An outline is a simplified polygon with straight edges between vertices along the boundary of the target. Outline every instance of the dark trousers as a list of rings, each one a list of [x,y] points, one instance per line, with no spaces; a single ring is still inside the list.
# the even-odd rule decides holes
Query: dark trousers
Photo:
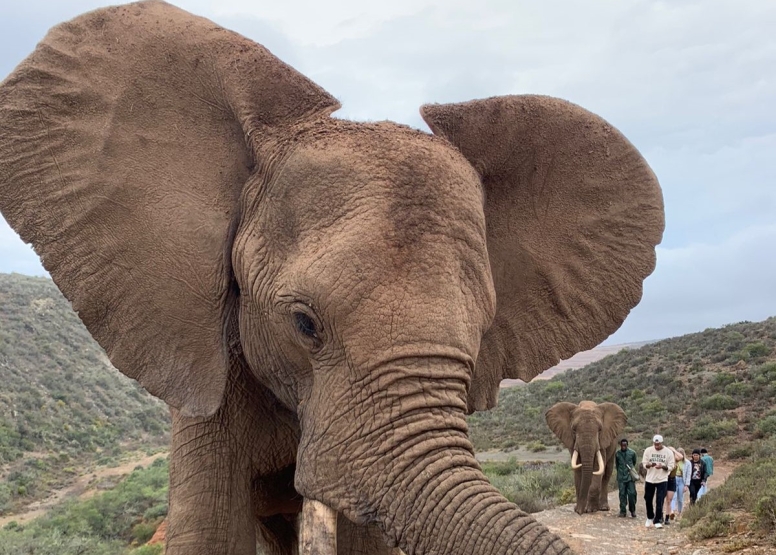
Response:
[[[619,492],[620,514],[626,514],[626,504],[631,513],[635,513],[636,507],[636,496],[637,498],[635,483],[631,480],[624,482],[618,482]]]
[[[667,482],[655,483],[645,482],[645,493],[644,498],[646,502],[646,506],[647,518],[653,520],[654,523],[662,523],[663,515],[663,508],[667,490]],[[653,501],[655,501],[655,506],[653,506]]]
[[[696,503],[698,493],[701,488],[702,480],[690,480],[689,486],[690,500],[690,504],[692,505]]]

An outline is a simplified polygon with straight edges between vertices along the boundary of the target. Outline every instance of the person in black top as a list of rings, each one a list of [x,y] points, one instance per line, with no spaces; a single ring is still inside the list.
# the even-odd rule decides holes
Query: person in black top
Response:
[[[699,449],[693,449],[692,456],[690,463],[689,490],[690,496],[690,501],[691,505],[695,504],[699,490],[705,485],[706,475],[706,467],[701,459],[701,454]]]

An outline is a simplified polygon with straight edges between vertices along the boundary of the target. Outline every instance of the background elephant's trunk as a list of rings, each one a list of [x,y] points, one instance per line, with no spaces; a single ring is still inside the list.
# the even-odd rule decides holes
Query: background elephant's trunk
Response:
[[[467,371],[459,362],[440,358],[412,358],[375,370],[370,383],[361,383],[358,401],[340,418],[312,419],[313,411],[332,409],[331,395],[323,391],[305,408],[296,480],[297,490],[305,496],[324,502],[358,524],[377,524],[391,546],[398,546],[409,555],[440,553],[448,555],[529,553],[534,555],[572,553],[559,538],[507,500],[487,481],[474,457],[465,422],[465,390]]]
[[[598,451],[596,446],[584,445],[580,445],[578,449],[581,468],[575,470],[575,480],[577,497],[576,512],[580,514],[586,511],[587,507],[587,502],[590,491],[593,474],[597,469],[596,459]]]

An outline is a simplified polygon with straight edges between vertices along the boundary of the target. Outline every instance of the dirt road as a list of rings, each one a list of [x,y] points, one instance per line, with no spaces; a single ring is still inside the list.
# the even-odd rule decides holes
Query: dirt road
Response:
[[[659,529],[645,527],[646,516],[645,503],[643,499],[643,483],[638,483],[637,488],[637,518],[618,518],[619,499],[616,491],[609,494],[610,511],[578,516],[574,511],[574,505],[568,505],[534,514],[535,518],[565,539],[578,555],[675,555],[681,553],[685,555],[709,555],[716,553],[710,545],[693,544],[676,523]],[[710,484],[711,488],[721,485],[729,475],[733,467],[724,463],[715,464],[714,480]],[[685,505],[690,504],[688,495]]]
[[[20,524],[30,521],[44,514],[54,506],[68,498],[76,497],[85,498],[97,493],[99,484],[109,478],[118,477],[131,473],[136,466],[146,467],[158,458],[167,456],[166,452],[149,455],[139,455],[131,458],[117,466],[100,468],[80,475],[73,483],[66,487],[55,491],[45,499],[32,503],[25,508],[24,512],[0,517],[0,528],[13,520]]]

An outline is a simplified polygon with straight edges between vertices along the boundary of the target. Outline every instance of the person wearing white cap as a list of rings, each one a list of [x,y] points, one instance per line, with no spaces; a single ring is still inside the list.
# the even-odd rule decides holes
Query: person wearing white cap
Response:
[[[653,438],[653,446],[646,448],[642,458],[643,465],[647,470],[647,475],[645,481],[645,493],[644,497],[646,504],[647,519],[645,525],[648,527],[663,528],[663,506],[667,491],[669,474],[675,465],[675,459],[672,450],[663,447],[663,437],[657,433]]]

